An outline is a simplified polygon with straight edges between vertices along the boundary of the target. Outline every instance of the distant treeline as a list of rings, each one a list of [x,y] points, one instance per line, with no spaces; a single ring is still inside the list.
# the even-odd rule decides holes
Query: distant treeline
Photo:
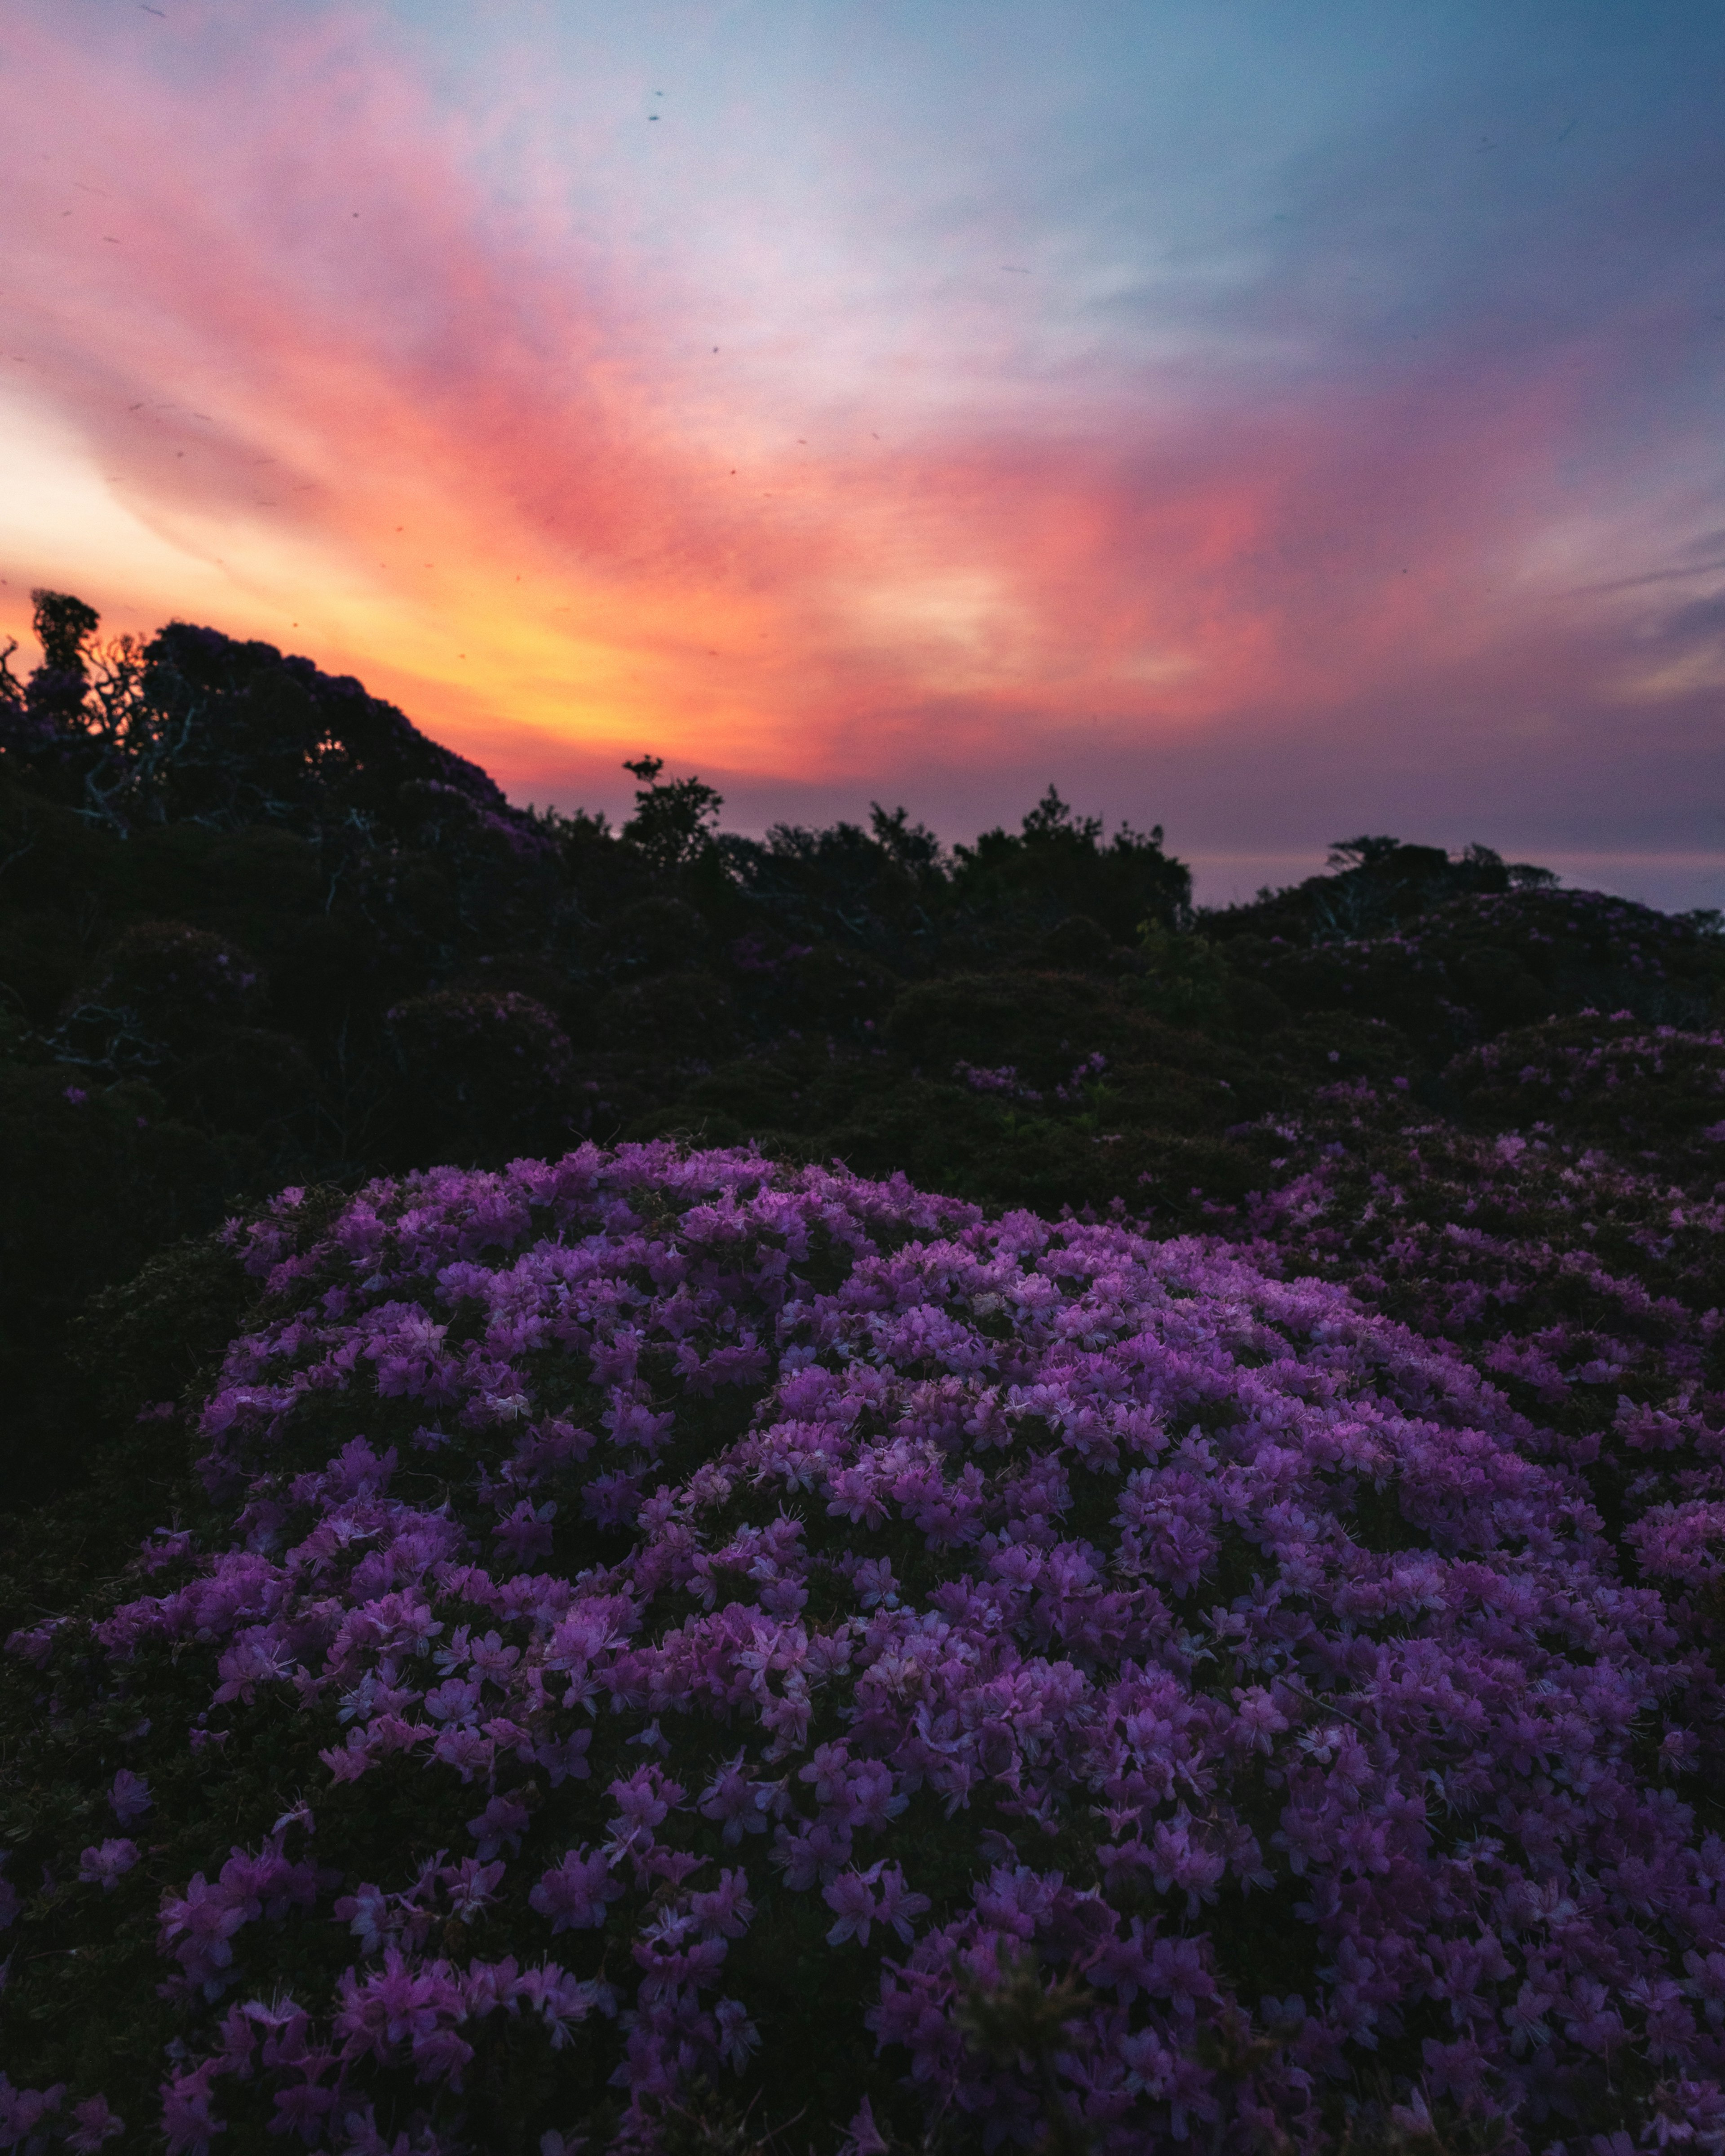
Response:
[[[1511,1029],[1589,1010],[1686,1029],[1712,1022],[1725,983],[1719,922],[1562,891],[1545,869],[1368,834],[1337,843],[1327,874],[1225,910],[1194,909],[1189,870],[1165,850],[1162,829],[1107,830],[1049,790],[1021,821],[947,850],[901,806],[818,830],[781,824],[759,840],[722,830],[718,793],[642,755],[631,818],[516,808],[480,768],[426,738],[396,709],[300,658],[177,622],[148,639],[101,639],[96,612],[67,594],[35,594],[43,664],[21,681],[0,657],[0,1241],[6,1279],[0,1363],[10,1432],[8,1502],[32,1502],[75,1461],[68,1433],[100,1424],[87,1351],[90,1299],[243,1204],[290,1183],[347,1184],[434,1160],[485,1166],[594,1138],[679,1133],[890,1173],[997,1206],[1126,1208],[1168,1228],[1208,1222],[1267,1180],[1266,1122],[1342,1078],[1399,1081],[1437,1109],[1464,1112],[1454,1060]],[[185,1337],[187,1369],[209,1343]]]

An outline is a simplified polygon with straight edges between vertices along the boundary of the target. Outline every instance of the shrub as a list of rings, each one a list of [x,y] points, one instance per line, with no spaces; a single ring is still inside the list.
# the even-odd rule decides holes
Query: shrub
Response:
[[[1432,1120],[1410,1092],[1358,1079],[1317,1091],[1298,1116],[1274,1118],[1261,1131],[1281,1149],[1268,1163],[1272,1183],[1240,1206],[1205,1204],[1207,1219],[1247,1236],[1259,1261],[1343,1282],[1364,1302],[1461,1353],[1542,1427],[1527,1444],[1577,1467],[1630,1578],[1661,1582],[1671,1623],[1716,1666],[1723,1666],[1725,1529],[1725,1183],[1706,1168],[1686,1186],[1671,1183],[1667,1162],[1559,1141],[1549,1122],[1491,1137]]]
[[[1532,2146],[1637,2127],[1704,2145],[1720,2107],[1720,1849],[1697,1809],[1721,1766],[1718,1678],[1674,1627],[1663,1586],[1626,1586],[1574,1466],[1468,1365],[1311,1279],[1285,1282],[1215,1245],[977,1210],[893,1184],[658,1145],[373,1184],[333,1212],[291,1190],[234,1240],[264,1298],[198,1413],[200,1493],[83,1620],[33,1623],[12,1639],[3,1894],[19,1940],[0,2006],[11,2131],[95,2148],[114,2116],[175,2151],[290,2131],[357,2151],[655,2147],[739,2114],[852,2151],[1027,2143],[1128,2156],[1202,2133],[1212,2147]]]
[[[37,1024],[52,1024],[53,1018],[69,993],[82,967],[83,955],[75,930],[62,916],[45,909],[18,910],[0,922],[0,998],[18,1014]]]
[[[0,1066],[0,1276],[7,1287],[0,1317],[0,1397],[4,1402],[0,1510],[23,1509],[80,1471],[92,1438],[76,1372],[62,1360],[68,1327],[90,1296],[131,1276],[163,1244],[216,1227],[243,1191],[258,1192],[255,1158],[242,1142],[208,1134],[168,1114],[161,1094],[136,1081],[105,1086],[66,1066]]]
[[[87,1021],[94,1012],[109,1012],[146,1035],[179,1047],[212,1024],[235,1024],[252,1018],[263,1006],[266,993],[259,966],[237,945],[209,931],[173,921],[149,921],[126,929],[102,958],[94,975],[78,995],[78,1009],[72,1015]]]
[[[1518,1128],[1538,1122],[1568,1137],[1593,1141],[1642,1158],[1725,1163],[1725,1032],[1686,1032],[1670,1026],[1646,1027],[1625,1010],[1603,1019],[1595,1013],[1510,1032],[1455,1060],[1444,1073],[1447,1085],[1471,1116],[1497,1126]]]
[[[316,1075],[309,1055],[295,1036],[256,1027],[221,1026],[209,1029],[191,1055],[159,1080],[172,1111],[205,1126],[257,1134],[275,1127],[306,1123],[317,1093]]]
[[[1087,1054],[1104,1040],[1111,1047],[1123,1016],[1111,986],[1082,976],[1040,973],[956,974],[914,984],[897,1000],[886,1031],[890,1044],[932,1070],[947,1071],[959,1057],[991,1065],[1012,1062],[1050,1083],[1076,1055]]]
[[[685,971],[701,957],[709,937],[707,925],[699,912],[682,900],[665,896],[637,901],[611,916],[588,940],[588,954],[594,970],[606,979],[627,980],[659,973]]]
[[[1404,1029],[1433,1055],[1445,1056],[1501,1030],[1587,1009],[1626,1007],[1646,1023],[1704,1024],[1725,986],[1725,942],[1710,916],[1668,916],[1604,894],[1532,887],[1450,899],[1388,932],[1301,943],[1252,936],[1235,960],[1296,1010],[1346,1009],[1378,1016]],[[1210,934],[1239,934],[1250,909],[1206,919]]]
[[[495,1161],[540,1142],[567,1122],[572,1066],[568,1040],[544,1005],[516,993],[450,989],[407,999],[388,1014],[388,1036],[399,1074],[395,1150],[398,1157],[413,1158],[432,1132],[475,1160]]]
[[[1034,948],[1034,963],[1047,969],[1062,972],[1111,972],[1127,955],[1099,923],[1083,914],[1070,914],[1041,937]]]
[[[1051,785],[1015,834],[999,828],[979,835],[973,847],[957,846],[951,888],[959,905],[1001,913],[1045,929],[1074,911],[1092,917],[1117,942],[1127,942],[1147,917],[1171,927],[1189,913],[1192,876],[1184,864],[1163,853],[1161,825],[1144,834],[1123,824],[1107,842],[1101,819],[1077,817]]]
[[[1158,1016],[1173,1024],[1214,1022],[1224,1009],[1230,984],[1230,970],[1220,952],[1204,937],[1192,934],[1178,935],[1153,923],[1146,923],[1140,937],[1140,948],[1147,969],[1146,1000]]]
[[[601,998],[592,1014],[597,1042],[603,1050],[680,1062],[717,1060],[737,1046],[741,1034],[729,991],[714,975],[698,972],[675,972],[615,988]]]
[[[808,949],[791,947],[773,972],[774,993],[768,1006],[778,1024],[860,1040],[875,1034],[892,1009],[905,984],[890,968],[864,952],[826,942]]]

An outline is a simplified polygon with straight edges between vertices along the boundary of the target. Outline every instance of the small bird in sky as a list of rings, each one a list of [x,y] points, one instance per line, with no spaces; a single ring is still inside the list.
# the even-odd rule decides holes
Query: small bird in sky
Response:
[[[146,5],[145,0],[136,0],[140,11],[149,13],[162,19],[167,19],[164,12],[159,8]]]

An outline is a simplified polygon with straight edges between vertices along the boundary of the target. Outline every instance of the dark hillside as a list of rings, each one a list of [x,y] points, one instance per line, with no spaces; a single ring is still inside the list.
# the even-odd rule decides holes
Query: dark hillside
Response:
[[[950,853],[900,808],[829,829],[726,834],[714,789],[643,755],[631,819],[526,811],[352,681],[203,628],[104,645],[90,608],[39,594],[44,665],[22,684],[0,666],[0,2150],[332,2148],[347,2156],[983,2156],[1014,2145],[1052,2156],[1569,2156],[1718,2146],[1725,2107],[1725,942],[1716,915],[1666,916],[1466,850],[1353,839],[1303,885],[1205,913],[1158,830],[1107,832],[1057,796]]]
[[[1483,1078],[1497,1036],[1593,1009],[1703,1033],[1718,1012],[1725,955],[1716,923],[1556,888],[1546,870],[1377,837],[1339,844],[1328,874],[1246,906],[1195,916],[1187,870],[1150,834],[1076,815],[1051,788],[1022,821],[948,853],[901,808],[819,832],[782,825],[758,841],[719,830],[720,797],[644,757],[630,820],[513,809],[489,778],[360,687],[267,646],[174,623],[147,642],[100,640],[95,613],[64,594],[38,595],[44,665],[22,684],[0,666],[0,1110],[9,1161],[0,1240],[10,1280],[0,1373],[11,1407],[7,1502],[28,1504],[72,1467],[64,1427],[82,1395],[67,1327],[90,1295],[129,1276],[151,1253],[289,1183],[344,1183],[436,1159],[489,1166],[580,1140],[678,1133],[914,1178],[994,1206],[1125,1208],[1165,1227],[1213,1220],[1271,1174],[1265,1127],[1336,1079],[1399,1080],[1444,1112],[1515,1122],[1527,1097]],[[1627,1063],[1586,1084],[1646,1089]],[[1686,1172],[1706,1177],[1711,1141],[1695,1139]]]

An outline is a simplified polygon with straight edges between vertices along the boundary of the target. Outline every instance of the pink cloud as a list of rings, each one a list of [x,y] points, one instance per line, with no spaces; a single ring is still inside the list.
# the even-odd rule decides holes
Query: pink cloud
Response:
[[[687,270],[578,236],[540,193],[508,213],[483,192],[473,136],[403,64],[376,18],[306,17],[271,32],[269,74],[213,9],[193,16],[172,67],[132,30],[98,51],[59,29],[21,29],[14,73],[33,87],[13,115],[14,267],[6,301],[17,376],[162,553],[132,593],[87,592],[119,627],[210,607],[172,562],[220,565],[223,627],[284,642],[366,680],[520,791],[568,798],[644,746],[814,800],[1092,771],[1114,798],[1168,790],[1202,810],[1205,757],[1216,829],[1250,796],[1229,773],[1331,762],[1295,792],[1398,783],[1419,806],[1449,757],[1477,792],[1496,763],[1538,793],[1537,742],[1568,738],[1649,681],[1675,710],[1708,694],[1707,638],[1655,665],[1645,602],[1567,598],[1539,554],[1566,512],[1558,470],[1625,357],[1607,339],[1588,355],[1283,379],[1169,365],[1153,382],[1096,379],[1062,424],[1039,387],[1020,424],[919,403],[886,444],[811,378],[803,442],[755,376],[714,389],[691,368]],[[7,565],[12,619],[33,562]]]

